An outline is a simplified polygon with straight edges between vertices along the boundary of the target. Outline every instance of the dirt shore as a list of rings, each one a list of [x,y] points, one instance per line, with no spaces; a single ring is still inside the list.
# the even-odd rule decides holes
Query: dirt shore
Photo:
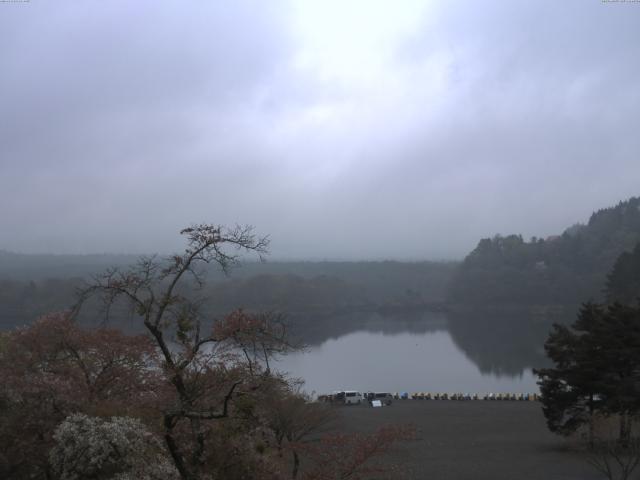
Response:
[[[403,443],[387,455],[390,461],[406,468],[406,478],[444,480],[453,479],[566,480],[594,480],[603,478],[588,463],[574,444],[549,432],[546,427],[540,404],[536,402],[397,400],[390,407],[376,408],[365,406],[339,407],[342,413],[341,428],[347,431],[370,432],[386,424],[413,424],[417,430],[417,439]]]

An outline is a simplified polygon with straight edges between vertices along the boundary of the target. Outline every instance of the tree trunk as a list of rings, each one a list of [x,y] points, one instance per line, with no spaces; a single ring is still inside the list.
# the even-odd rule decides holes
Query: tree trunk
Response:
[[[625,412],[620,412],[620,432],[619,437],[620,443],[625,449],[629,445],[630,433],[630,416]]]
[[[590,395],[589,404],[589,447],[592,451],[594,447],[595,430],[594,419],[594,400],[593,395]]]
[[[165,428],[165,440],[167,447],[180,476],[184,480],[193,480],[193,477],[188,470],[184,462],[182,455],[172,434],[173,425],[173,421],[171,417],[165,416],[164,422]]]
[[[293,458],[294,460],[292,474],[292,479],[296,479],[298,474],[300,462],[299,456],[295,450],[293,452]]]

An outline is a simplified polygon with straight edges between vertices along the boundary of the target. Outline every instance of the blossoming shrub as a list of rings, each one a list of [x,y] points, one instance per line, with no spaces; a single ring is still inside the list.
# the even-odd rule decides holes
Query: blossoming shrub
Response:
[[[179,478],[177,472],[167,457],[162,445],[143,425],[138,419],[126,417],[112,417],[108,420],[81,414],[75,414],[66,418],[58,427],[53,436],[55,443],[49,454],[50,463],[54,474],[61,480],[79,480],[87,478],[117,480],[141,479],[146,480],[171,480]]]

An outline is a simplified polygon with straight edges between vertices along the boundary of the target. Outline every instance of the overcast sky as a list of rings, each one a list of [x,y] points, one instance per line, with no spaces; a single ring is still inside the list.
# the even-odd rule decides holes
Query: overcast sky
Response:
[[[547,236],[559,232],[598,209],[640,193],[640,3],[587,0],[439,0],[160,1],[144,0],[31,1],[27,3],[0,3],[0,249],[22,252],[84,253],[169,252],[182,246],[177,230],[195,222],[254,224],[258,232],[272,235],[272,257],[278,259],[450,259],[463,257],[482,238],[496,233]]]

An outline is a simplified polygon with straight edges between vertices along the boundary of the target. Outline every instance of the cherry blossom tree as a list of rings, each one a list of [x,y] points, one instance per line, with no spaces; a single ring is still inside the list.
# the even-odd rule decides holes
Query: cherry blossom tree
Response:
[[[82,414],[73,414],[65,419],[56,429],[53,436],[54,445],[49,454],[53,474],[61,480],[80,480],[88,478],[99,480],[177,480],[179,477],[162,444],[138,419],[129,417],[112,417],[107,420]]]
[[[268,238],[255,236],[251,227],[228,228],[203,224],[181,230],[188,243],[183,253],[165,258],[152,257],[144,258],[127,270],[111,269],[98,276],[82,292],[76,313],[85,300],[97,295],[102,299],[107,310],[117,302],[123,300],[149,333],[161,357],[162,373],[171,390],[162,409],[163,433],[167,448],[180,476],[187,480],[203,478],[206,473],[222,469],[220,456],[213,453],[222,428],[247,415],[246,410],[256,406],[256,398],[272,378],[269,361],[275,356],[292,350],[281,316],[270,314],[255,314],[237,310],[209,326],[201,310],[202,300],[200,295],[205,282],[207,264],[214,264],[226,272],[237,263],[241,253],[256,253],[261,259],[266,253]]]
[[[146,336],[129,336],[112,329],[88,330],[81,329],[65,314],[53,314],[41,318],[29,327],[20,328],[6,334],[0,348],[0,430],[0,476],[4,478],[47,478],[49,470],[47,453],[52,444],[53,429],[68,415],[77,412],[96,414],[144,415],[141,405],[149,411],[155,408],[162,384],[154,365],[158,365],[154,346]]]

